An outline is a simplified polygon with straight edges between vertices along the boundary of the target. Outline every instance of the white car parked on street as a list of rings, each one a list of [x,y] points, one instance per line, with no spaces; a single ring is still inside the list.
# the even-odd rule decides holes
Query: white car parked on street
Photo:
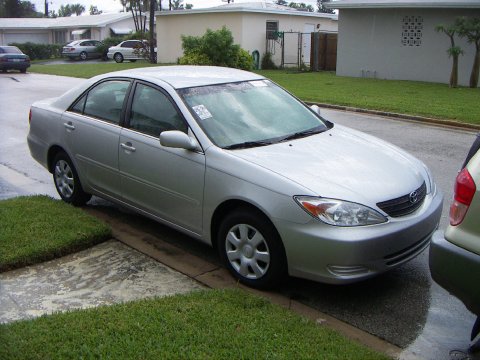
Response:
[[[137,60],[148,60],[149,46],[147,41],[135,40],[126,40],[115,46],[109,48],[107,55],[108,59],[117,61],[117,63],[121,63],[125,60],[129,60],[133,62]],[[155,62],[156,58],[157,49],[155,46]]]

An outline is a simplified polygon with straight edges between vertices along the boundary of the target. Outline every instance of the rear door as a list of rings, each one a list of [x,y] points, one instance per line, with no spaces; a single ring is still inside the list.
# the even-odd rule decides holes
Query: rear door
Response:
[[[127,96],[131,81],[123,79],[110,79],[96,84],[80,97],[64,115],[62,119],[66,134],[66,139],[70,152],[76,163],[78,171],[83,181],[96,191],[105,195],[119,197],[121,192],[118,168],[119,139],[121,130],[122,113]]]

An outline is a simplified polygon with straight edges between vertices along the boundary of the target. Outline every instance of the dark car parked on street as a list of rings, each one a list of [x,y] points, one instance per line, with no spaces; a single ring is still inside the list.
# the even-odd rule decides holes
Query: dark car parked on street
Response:
[[[8,70],[12,69],[16,70],[20,70],[20,72],[25,73],[28,67],[30,67],[30,60],[29,56],[25,55],[20,49],[14,46],[0,46],[0,71],[5,72]]]

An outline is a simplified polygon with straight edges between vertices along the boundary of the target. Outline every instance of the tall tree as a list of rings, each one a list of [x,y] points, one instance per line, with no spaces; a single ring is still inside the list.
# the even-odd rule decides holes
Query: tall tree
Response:
[[[85,6],[79,3],[70,5],[72,11],[76,16],[80,16],[86,10]]]
[[[90,15],[98,15],[103,13],[103,11],[99,10],[98,10],[97,6],[90,5],[89,11]]]
[[[154,17],[156,6],[156,1],[154,0],[150,0],[149,9],[150,14],[149,19],[149,45],[150,57],[150,61],[152,64],[157,62],[154,49],[155,48],[154,39]]]
[[[305,5],[307,4],[303,3],[290,2],[288,6],[295,9],[299,11],[314,12],[314,8],[310,5]]]
[[[325,3],[327,3],[331,1],[329,0],[317,0],[317,12],[322,13],[334,14],[334,10],[329,8],[325,7]]]
[[[285,0],[278,0],[274,2],[278,5],[287,6],[288,6],[288,2]]]
[[[468,42],[475,45],[475,51],[474,60],[471,73],[469,84],[470,88],[475,88],[478,86],[480,67],[480,18],[464,18],[457,18],[455,24],[458,29],[458,33],[460,37],[466,37]]]
[[[172,10],[182,10],[184,9],[183,0],[172,0]]]
[[[451,45],[447,52],[453,59],[452,63],[452,67],[449,84],[450,87],[454,88],[458,86],[458,60],[460,55],[463,54],[463,50],[458,46],[455,45],[455,35],[458,34],[458,28],[454,25],[447,25],[449,26],[442,25],[438,25],[435,27],[435,31],[444,33],[449,37]]]
[[[43,14],[37,12],[34,4],[29,1],[13,0],[0,0],[0,17],[13,18],[39,17]]]

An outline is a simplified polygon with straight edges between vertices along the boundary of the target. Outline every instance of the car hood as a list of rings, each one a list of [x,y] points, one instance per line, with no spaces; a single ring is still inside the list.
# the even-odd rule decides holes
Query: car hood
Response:
[[[290,194],[294,195],[313,195],[353,201],[373,206],[378,202],[395,198],[409,193],[420,186],[428,177],[426,170],[421,162],[397,147],[376,138],[351,129],[336,125],[333,129],[319,134],[303,138],[262,147],[230,151],[235,155],[246,161],[276,173],[311,191],[311,194]]]

